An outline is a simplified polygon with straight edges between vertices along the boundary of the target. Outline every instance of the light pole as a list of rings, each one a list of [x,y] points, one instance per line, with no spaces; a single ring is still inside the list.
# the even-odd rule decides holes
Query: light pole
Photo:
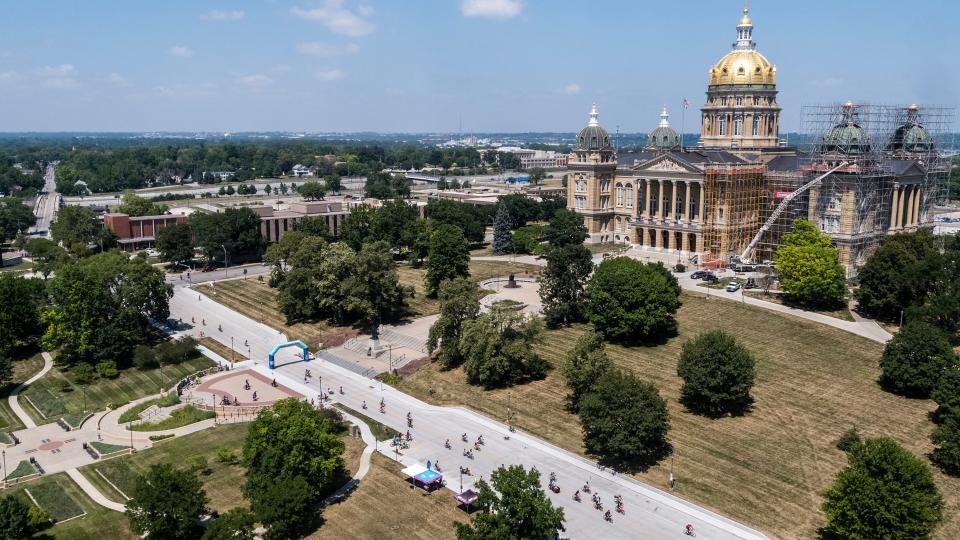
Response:
[[[132,420],[128,422],[128,430],[130,434],[130,448],[132,452],[133,450],[133,435],[132,424]]]
[[[5,461],[5,450],[6,449],[2,450],[3,462],[3,470],[4,478],[3,483],[5,488],[7,484],[7,480],[6,479],[8,475],[9,477]]]
[[[224,259],[225,269],[224,267],[225,273],[225,277],[228,277],[228,254],[224,244],[221,246],[224,252]]]
[[[235,355],[234,342],[234,338],[235,337],[231,336],[231,363],[232,365],[235,361]]]

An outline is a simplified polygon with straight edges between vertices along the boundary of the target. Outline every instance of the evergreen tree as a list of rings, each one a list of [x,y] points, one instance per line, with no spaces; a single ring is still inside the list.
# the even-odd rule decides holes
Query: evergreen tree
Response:
[[[513,249],[511,230],[511,220],[509,212],[505,206],[501,206],[497,211],[494,221],[493,254],[498,255],[512,253]]]

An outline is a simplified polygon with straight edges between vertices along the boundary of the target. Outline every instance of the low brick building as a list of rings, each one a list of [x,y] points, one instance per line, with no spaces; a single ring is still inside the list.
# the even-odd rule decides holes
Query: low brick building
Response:
[[[108,213],[103,216],[105,226],[117,236],[120,247],[125,250],[132,250],[148,248],[153,246],[156,238],[156,233],[163,228],[172,225],[187,222],[187,216],[180,214],[157,215],[151,216],[131,216],[120,213]]]

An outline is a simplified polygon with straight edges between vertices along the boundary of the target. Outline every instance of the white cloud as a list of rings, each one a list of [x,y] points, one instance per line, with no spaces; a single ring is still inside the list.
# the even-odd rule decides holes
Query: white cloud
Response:
[[[188,47],[180,45],[170,47],[169,52],[173,55],[179,57],[187,58],[192,57],[194,53],[193,50]]]
[[[241,10],[211,10],[202,17],[203,20],[210,21],[238,21],[245,18],[245,12]]]
[[[79,83],[75,78],[69,77],[51,77],[41,82],[41,86],[44,88],[53,89],[70,89],[78,87]]]
[[[76,69],[74,65],[70,64],[59,64],[61,65],[49,66],[45,66],[38,69],[37,71],[41,76],[50,77],[62,77],[76,75]]]
[[[324,81],[330,81],[337,80],[343,78],[345,74],[341,69],[337,68],[321,70],[314,73],[314,77],[319,80]]]
[[[309,9],[295,7],[290,10],[292,14],[302,19],[316,21],[321,23],[334,33],[355,37],[363,36],[371,33],[376,29],[375,25],[365,18],[372,14],[372,8],[361,4],[356,13],[345,7],[343,0],[325,0],[320,7]]]
[[[469,17],[480,17],[498,19],[506,19],[515,17],[521,13],[523,5],[519,0],[462,0],[461,5],[461,11],[464,16]]]
[[[569,95],[575,95],[581,93],[581,85],[574,83],[572,83],[567,85],[560,89],[561,93]]]
[[[321,42],[305,42],[297,45],[297,51],[301,54],[322,57],[332,57],[347,54],[352,54],[358,52],[360,48],[356,43],[349,43],[344,45],[332,44]]]
[[[18,81],[23,78],[18,72],[14,71],[8,71],[4,72],[0,72],[0,83],[14,82]]]
[[[273,83],[273,79],[268,76],[261,74],[253,74],[251,75],[242,76],[237,79],[239,83],[245,86],[257,88],[267,86]]]
[[[128,79],[117,73],[110,73],[107,78],[108,82],[118,87],[129,87],[133,85]]]

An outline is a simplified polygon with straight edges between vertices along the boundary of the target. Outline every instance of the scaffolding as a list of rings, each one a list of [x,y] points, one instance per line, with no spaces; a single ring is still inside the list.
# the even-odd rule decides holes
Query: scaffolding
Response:
[[[704,188],[705,206],[705,217],[703,235],[704,262],[708,265],[722,265],[741,252],[755,236],[761,225],[761,213],[766,195],[765,180],[766,166],[754,164],[726,164],[709,166],[705,170]]]
[[[832,238],[849,275],[853,276],[882,238],[892,230],[908,230],[931,223],[932,218],[929,214],[934,205],[945,200],[949,164],[939,151],[952,117],[952,110],[944,107],[871,105],[847,102],[842,104],[807,106],[803,108],[800,144],[795,166],[767,172],[767,197],[763,204],[763,221],[770,219],[779,204],[807,183],[841,164],[846,163],[807,191],[794,197],[759,240],[754,260],[770,259],[797,217],[809,219]],[[905,186],[911,188],[918,198],[916,216],[906,212],[897,217],[894,205],[896,191]],[[903,226],[908,217],[912,218],[909,226]]]

